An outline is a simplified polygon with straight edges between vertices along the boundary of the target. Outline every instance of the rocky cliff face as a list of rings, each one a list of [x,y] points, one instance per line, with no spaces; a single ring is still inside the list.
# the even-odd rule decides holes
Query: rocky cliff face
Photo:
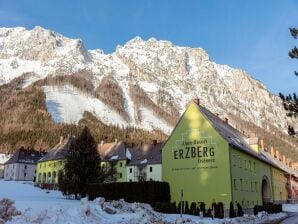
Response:
[[[53,118],[57,122],[75,123],[79,121],[85,111],[89,111],[102,121],[108,124],[117,124],[121,126],[135,126],[150,130],[158,128],[169,135],[177,119],[184,110],[187,103],[194,98],[200,98],[203,105],[207,108],[223,117],[229,117],[232,123],[236,124],[235,117],[254,124],[265,129],[275,126],[277,130],[285,132],[288,123],[293,123],[286,115],[280,99],[269,92],[263,84],[253,78],[243,70],[232,68],[226,65],[220,65],[210,61],[207,53],[201,48],[178,47],[167,41],[158,41],[153,38],[145,41],[138,37],[131,40],[123,46],[118,46],[115,52],[111,54],[105,54],[100,50],[86,50],[81,40],[67,38],[55,32],[38,27],[31,30],[18,27],[16,28],[0,28],[0,85],[8,84],[14,79],[22,77],[21,88],[25,88],[35,83],[41,85],[46,96],[46,105]]]

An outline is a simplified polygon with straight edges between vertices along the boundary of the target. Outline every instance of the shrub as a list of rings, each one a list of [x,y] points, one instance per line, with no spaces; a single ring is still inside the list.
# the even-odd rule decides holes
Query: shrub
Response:
[[[199,208],[200,206],[200,210],[203,214],[204,217],[206,214],[206,207],[205,209],[206,206],[204,202],[201,202]]]
[[[238,202],[237,204],[237,216],[239,216],[239,217],[244,215],[244,213],[240,204]]]
[[[200,206],[199,208],[200,203],[198,201],[196,208],[196,213],[199,217],[200,213]]]
[[[192,202],[190,206],[190,214],[193,215],[197,215],[197,206],[195,202]]]
[[[90,199],[92,200],[98,197],[103,197],[107,200],[116,200],[123,199],[128,202],[137,202],[148,203],[154,206],[154,203],[159,202],[170,202],[170,195],[169,184],[165,182],[160,182],[151,181],[147,182],[126,182],[94,184],[86,184],[86,191]]]
[[[184,209],[185,214],[190,214],[190,209],[189,208],[188,201],[185,201],[185,211]]]
[[[173,214],[177,213],[176,203],[174,202],[175,203],[165,202],[156,202],[155,204],[154,202],[153,208],[155,211],[163,213]]]
[[[222,202],[220,202],[217,204],[218,210],[218,217],[216,218],[222,218],[220,219],[224,218],[224,206]]]
[[[265,211],[270,214],[273,213],[277,213],[282,212],[282,205],[280,204],[275,204],[269,203],[262,206],[260,205],[256,205],[254,208],[254,213],[256,216],[259,212],[264,211]]]
[[[231,218],[237,217],[236,216],[236,214],[234,208],[233,202],[230,202],[229,216]]]

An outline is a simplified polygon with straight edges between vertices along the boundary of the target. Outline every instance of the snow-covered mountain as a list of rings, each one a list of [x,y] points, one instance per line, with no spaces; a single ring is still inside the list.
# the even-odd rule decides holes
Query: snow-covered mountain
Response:
[[[55,32],[38,27],[30,30],[19,27],[14,28],[0,28],[0,85],[8,84],[17,77],[23,77],[22,87],[25,88],[39,80],[45,93],[47,108],[56,122],[77,123],[81,118],[85,110],[94,114],[101,121],[108,124],[116,124],[120,126],[135,126],[150,130],[159,129],[169,134],[174,126],[177,119],[184,110],[187,103],[194,98],[199,98],[204,106],[223,117],[229,117],[233,123],[232,115],[266,129],[271,125],[285,132],[289,122],[293,123],[286,115],[281,100],[276,96],[270,93],[262,83],[254,79],[243,70],[232,68],[226,65],[220,65],[210,61],[208,54],[201,48],[178,47],[167,41],[159,41],[153,38],[146,41],[138,37],[131,40],[123,46],[118,46],[115,52],[111,54],[104,54],[102,50],[87,50],[81,40],[67,38]],[[57,77],[63,77],[63,81],[57,81]],[[76,80],[77,85],[72,81]]]

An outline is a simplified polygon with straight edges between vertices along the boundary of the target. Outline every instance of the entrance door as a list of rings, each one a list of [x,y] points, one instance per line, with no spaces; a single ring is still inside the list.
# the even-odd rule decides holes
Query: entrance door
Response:
[[[262,198],[263,204],[265,204],[271,202],[271,191],[270,184],[269,180],[267,176],[264,176],[262,182]]]

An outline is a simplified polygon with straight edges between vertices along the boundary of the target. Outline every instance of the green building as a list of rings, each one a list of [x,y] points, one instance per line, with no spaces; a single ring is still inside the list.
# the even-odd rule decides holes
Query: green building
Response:
[[[101,164],[102,167],[107,170],[113,168],[114,172],[113,171],[114,174],[106,181],[109,182],[126,182],[127,180],[126,173],[127,157],[130,157],[129,152],[124,143],[125,142],[115,140],[115,142],[109,143],[102,143],[98,145],[97,149],[102,161]]]
[[[67,155],[74,137],[68,137],[64,139],[61,137],[59,144],[58,144],[53,148],[43,157],[37,163],[36,173],[37,173],[36,183],[41,184],[47,183],[48,184],[57,184],[59,175],[63,173]]]
[[[283,201],[287,199],[286,183],[286,179],[282,170],[276,166],[269,160],[259,152],[259,147],[254,140],[252,148],[249,144],[248,139],[241,133],[228,124],[228,120],[223,120],[200,105],[198,100],[190,103],[166,142],[163,147],[162,152],[162,179],[170,184],[171,197],[172,201],[179,202],[181,198],[181,191],[183,191],[183,200],[190,202],[204,202],[209,206],[214,202],[224,202],[227,206],[230,202],[239,203],[245,208],[251,208],[258,204],[275,201]],[[274,191],[278,189],[279,193]]]

